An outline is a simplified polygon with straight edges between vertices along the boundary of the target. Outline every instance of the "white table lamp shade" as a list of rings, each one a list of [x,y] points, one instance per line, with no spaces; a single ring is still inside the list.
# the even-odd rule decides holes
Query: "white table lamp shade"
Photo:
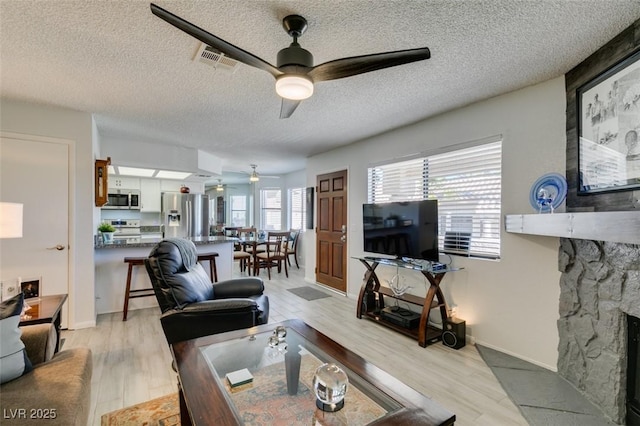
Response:
[[[23,204],[18,203],[0,202],[0,238],[21,238],[23,230]]]

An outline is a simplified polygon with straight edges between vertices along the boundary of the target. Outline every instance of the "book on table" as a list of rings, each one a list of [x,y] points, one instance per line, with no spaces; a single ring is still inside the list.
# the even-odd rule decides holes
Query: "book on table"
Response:
[[[232,388],[235,387],[252,382],[254,378],[247,368],[245,368],[240,370],[234,371],[226,374],[226,378]]]

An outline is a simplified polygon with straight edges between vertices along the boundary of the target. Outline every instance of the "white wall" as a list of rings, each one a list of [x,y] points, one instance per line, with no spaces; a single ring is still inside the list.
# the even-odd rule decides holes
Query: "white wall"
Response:
[[[502,214],[534,213],[529,201],[530,186],[540,176],[549,172],[565,173],[565,96],[564,77],[553,80],[481,102],[308,159],[307,186],[315,186],[317,175],[343,169],[348,169],[348,257],[348,295],[357,298],[365,268],[351,256],[363,255],[361,205],[366,202],[367,167],[372,163],[484,138],[495,135],[503,135],[502,194]],[[556,323],[558,318],[559,274],[557,269],[558,239],[508,234],[503,231],[500,261],[476,260],[454,257],[454,265],[465,270],[447,274],[441,285],[449,304],[457,304],[458,316],[467,321],[467,333],[480,343],[554,370],[556,366],[558,337]],[[307,281],[315,281],[315,234],[309,232],[304,243]],[[420,275],[409,271],[408,279],[413,280],[413,293],[424,294],[425,288]]]
[[[94,252],[93,245],[94,223],[97,214],[93,198],[94,166],[94,147],[92,139],[95,129],[91,114],[57,107],[51,107],[2,99],[0,103],[0,131],[66,139],[75,141],[72,156],[76,161],[71,164],[70,195],[73,205],[71,206],[70,251],[73,268],[70,272],[70,288],[73,292],[69,296],[69,328],[89,327],[95,325],[94,280]]]

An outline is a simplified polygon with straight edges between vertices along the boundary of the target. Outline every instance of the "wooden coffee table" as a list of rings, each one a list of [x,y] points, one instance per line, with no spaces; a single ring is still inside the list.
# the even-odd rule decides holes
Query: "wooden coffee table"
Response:
[[[182,425],[239,425],[259,415],[270,424],[364,424],[387,425],[407,424],[434,425],[453,425],[456,416],[433,401],[306,324],[298,319],[208,336],[173,344],[172,351],[179,377],[181,419]],[[313,371],[324,362],[334,362],[344,369],[350,379],[343,409],[334,413],[323,412],[315,406],[316,399],[312,386]],[[232,389],[225,378],[226,374],[246,367],[254,377],[252,382]],[[282,325],[288,330],[284,341],[274,348],[266,343],[276,327]]]
[[[67,298],[67,294],[61,294],[57,295],[43,296],[37,298],[29,299],[25,299],[25,301],[31,308],[26,312],[24,317],[21,317],[20,326],[47,323],[53,323],[57,332],[55,352],[59,352],[60,346],[61,317],[60,315],[61,309]]]

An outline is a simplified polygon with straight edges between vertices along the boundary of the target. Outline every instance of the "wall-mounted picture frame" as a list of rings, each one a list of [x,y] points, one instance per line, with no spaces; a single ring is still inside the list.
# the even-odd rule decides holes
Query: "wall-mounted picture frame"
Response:
[[[6,279],[0,281],[0,300],[2,301],[7,300],[19,294],[20,292],[19,279]]]
[[[24,295],[25,299],[29,299],[38,298],[41,296],[42,287],[41,286],[41,277],[31,278],[22,279],[24,278],[19,278],[20,289]]]
[[[578,141],[578,168],[579,174],[578,195],[625,190],[634,190],[640,188],[640,51],[637,51],[584,85],[577,89]]]
[[[314,187],[307,187],[305,193],[305,203],[306,225],[306,229],[310,230],[314,230]]]

